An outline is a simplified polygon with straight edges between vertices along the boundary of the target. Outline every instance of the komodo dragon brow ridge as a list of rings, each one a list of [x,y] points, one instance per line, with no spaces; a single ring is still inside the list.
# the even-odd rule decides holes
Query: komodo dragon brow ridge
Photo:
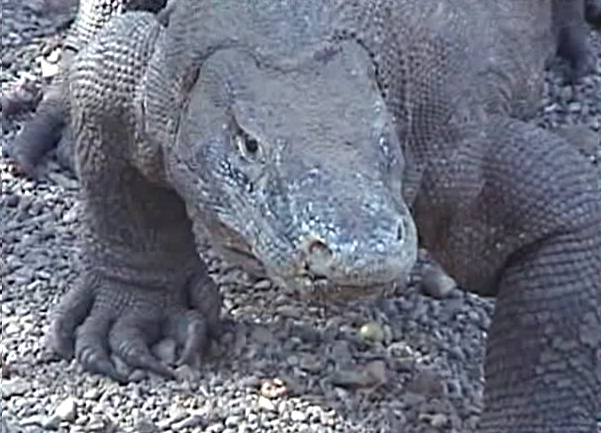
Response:
[[[110,361],[114,353],[131,366],[173,377],[173,369],[152,356],[148,346],[166,336],[178,341],[179,364],[195,366],[210,339],[219,336],[221,297],[196,251],[196,241],[207,239],[228,256],[254,268],[262,268],[280,285],[333,298],[371,294],[405,278],[415,260],[417,239],[465,289],[497,299],[486,350],[484,408],[478,429],[482,433],[595,433],[601,400],[601,193],[594,170],[567,139],[526,120],[540,107],[545,65],[556,52],[570,60],[574,81],[591,70],[585,35],[585,14],[593,22],[598,11],[583,1],[565,0],[497,1],[439,0],[318,1],[250,0],[175,0],[159,15],[141,11],[123,13],[123,1],[82,1],[72,35],[75,48],[56,87],[47,93],[33,122],[15,143],[15,159],[28,172],[61,134],[74,136],[73,161],[80,181],[83,213],[81,278],[57,308],[49,335],[50,347],[66,358],[74,357],[87,369],[126,383],[127,379]],[[109,20],[99,9],[118,15]]]

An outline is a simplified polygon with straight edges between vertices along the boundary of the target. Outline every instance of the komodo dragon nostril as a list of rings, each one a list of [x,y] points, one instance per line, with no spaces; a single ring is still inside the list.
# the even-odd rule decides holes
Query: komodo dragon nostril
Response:
[[[331,264],[334,254],[325,241],[318,237],[309,235],[302,240],[301,249],[304,256],[305,268],[307,270],[311,273],[317,276],[326,275]]]
[[[406,235],[406,222],[403,220],[398,224],[397,229],[396,237],[397,241],[402,241],[405,239]]]
[[[306,240],[305,246],[308,257],[313,261],[321,263],[324,263],[330,260],[333,254],[331,250],[328,246],[323,240],[316,238],[310,238]]]

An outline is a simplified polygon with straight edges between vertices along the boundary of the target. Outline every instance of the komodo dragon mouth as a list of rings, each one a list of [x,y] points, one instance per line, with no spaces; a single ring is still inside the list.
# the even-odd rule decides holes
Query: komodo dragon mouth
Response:
[[[260,260],[247,249],[243,249],[238,246],[230,245],[226,246],[222,245],[220,251],[226,260],[239,265],[255,279],[268,277],[277,284],[284,289],[294,291],[301,299],[327,301],[350,301],[360,299],[368,299],[386,296],[406,286],[408,281],[408,275],[382,282],[367,282],[363,285],[359,280],[356,284],[346,283],[339,283],[323,276],[318,276],[306,273],[287,278],[269,274]]]
[[[361,299],[372,299],[386,296],[406,286],[407,283],[406,279],[398,279],[383,283],[372,283],[365,285],[337,284],[323,277],[303,276],[294,279],[293,284],[293,288],[299,295],[303,299],[325,301],[323,302],[340,301],[351,301]]]
[[[235,266],[239,266],[254,278],[269,278],[282,289],[292,291],[302,299],[329,302],[335,301],[342,302],[363,299],[371,299],[386,296],[408,285],[409,274],[397,275],[386,275],[385,271],[375,266],[372,270],[371,275],[350,275],[343,281],[338,281],[324,276],[311,273],[302,258],[298,258],[298,266],[293,274],[283,275],[269,271],[259,257],[253,252],[251,247],[240,234],[222,224],[216,224],[220,227],[211,224],[210,233],[214,247],[226,261]],[[410,226],[410,231],[414,228]]]

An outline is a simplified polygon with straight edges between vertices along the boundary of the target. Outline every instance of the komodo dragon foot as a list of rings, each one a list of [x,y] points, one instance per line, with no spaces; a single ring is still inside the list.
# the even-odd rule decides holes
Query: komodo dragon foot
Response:
[[[194,275],[167,290],[161,289],[152,289],[118,281],[89,271],[80,280],[79,285],[69,292],[57,309],[48,337],[49,347],[66,360],[74,357],[90,372],[106,375],[121,383],[128,382],[128,373],[115,367],[112,356],[120,358],[128,367],[148,370],[169,378],[175,377],[174,369],[153,355],[149,347],[163,339],[170,338],[176,342],[178,356],[174,366],[188,365],[196,369],[212,338],[219,331],[218,316],[221,300],[214,283],[205,273]]]

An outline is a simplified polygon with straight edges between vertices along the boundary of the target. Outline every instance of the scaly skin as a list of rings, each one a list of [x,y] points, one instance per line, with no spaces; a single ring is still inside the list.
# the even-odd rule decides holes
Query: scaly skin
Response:
[[[46,153],[56,147],[59,161],[66,167],[73,167],[73,141],[69,129],[69,69],[75,55],[92,40],[97,33],[112,17],[129,11],[144,10],[158,13],[163,21],[167,21],[169,15],[160,10],[166,5],[168,0],[81,0],[75,21],[67,33],[58,73],[44,94],[37,108],[35,117],[26,124],[8,150],[14,161],[23,172],[31,176],[35,176],[37,167]]]
[[[80,60],[73,65],[72,98],[72,127],[76,138],[77,168],[81,173],[84,227],[81,237],[83,252],[80,281],[59,306],[49,337],[49,344],[66,359],[75,356],[88,370],[107,375],[121,382],[128,381],[111,363],[110,354],[117,355],[132,367],[147,369],[171,377],[175,374],[171,367],[162,364],[151,355],[148,347],[162,338],[171,337],[178,343],[180,357],[178,363],[196,365],[212,334],[218,332],[221,297],[197,254],[184,204],[171,189],[150,182],[128,162],[133,147],[129,146],[136,129],[135,118],[129,110],[131,101],[154,48],[155,41],[163,30],[152,15],[146,13],[136,18],[135,25],[129,25],[128,20],[119,20],[99,37],[98,43],[87,46]],[[94,84],[113,77],[111,91],[104,92]],[[112,52],[125,62],[122,68],[109,57]]]
[[[65,49],[59,72],[46,92],[34,119],[28,123],[8,150],[14,161],[24,173],[35,177],[37,167],[47,152],[56,147],[58,161],[65,167],[73,169],[73,140],[67,128],[68,124],[68,69],[74,55],[81,47],[85,46],[101,27],[113,16],[132,10],[145,10],[155,12],[159,21],[166,25],[178,0],[82,0],[76,20],[65,41]],[[591,71],[592,63],[586,41],[586,29],[583,23],[583,15],[590,24],[601,27],[601,2],[597,0],[552,0],[552,4],[555,9],[554,37],[557,42],[557,52],[573,66],[569,76],[572,81],[577,81]],[[21,110],[29,110],[29,104],[19,104]]]
[[[106,26],[73,65],[71,80],[71,113],[76,142],[76,163],[85,204],[84,259],[81,284],[63,301],[52,328],[51,341],[61,354],[74,355],[90,370],[117,377],[108,355],[114,352],[133,365],[170,375],[170,370],[149,354],[147,346],[162,335],[176,335],[185,362],[218,331],[219,297],[195,254],[192,238],[209,238],[213,245],[249,266],[262,267],[277,283],[325,297],[343,297],[376,292],[395,280],[405,278],[416,257],[417,230],[423,245],[464,288],[498,298],[487,346],[485,404],[480,427],[481,433],[595,433],[601,398],[601,194],[593,168],[567,141],[524,120],[539,108],[545,64],[558,48],[555,0],[480,2],[457,0],[306,1],[302,2],[180,0],[164,30],[151,14],[137,13],[118,17]]]

